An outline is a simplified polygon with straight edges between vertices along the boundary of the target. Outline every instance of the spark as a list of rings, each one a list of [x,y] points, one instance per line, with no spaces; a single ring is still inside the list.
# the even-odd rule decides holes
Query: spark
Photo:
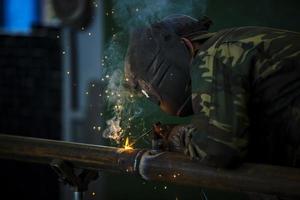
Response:
[[[91,36],[91,32],[89,32],[88,35]]]
[[[122,105],[115,105],[115,110],[118,111],[122,111],[123,107]]]
[[[92,192],[92,196],[95,196],[97,194],[94,192]]]
[[[127,136],[126,138],[124,146],[124,149],[133,149],[132,144],[129,143],[129,139]]]
[[[62,51],[63,56],[65,54],[67,53],[64,51]]]
[[[70,73],[68,70],[67,72],[68,76]]]
[[[61,38],[59,37],[61,36],[57,35],[57,39]]]
[[[150,129],[144,133],[137,138],[135,140],[132,144],[133,145],[139,141],[141,139],[147,135],[152,132],[152,129]],[[127,127],[130,128],[130,126]],[[129,133],[130,135],[132,134],[130,133]]]
[[[135,11],[138,12],[139,10],[139,8],[136,8]]]
[[[88,92],[84,93],[87,95],[90,93]]]
[[[99,127],[98,125],[97,130],[100,131],[101,129],[100,125]]]
[[[165,191],[167,188],[167,186],[164,186]]]

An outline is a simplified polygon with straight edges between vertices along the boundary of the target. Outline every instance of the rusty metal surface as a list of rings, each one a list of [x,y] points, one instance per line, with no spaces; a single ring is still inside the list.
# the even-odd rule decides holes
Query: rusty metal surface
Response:
[[[159,153],[152,153],[149,151],[135,149],[131,150],[126,150],[119,148],[58,141],[5,135],[0,135],[0,158],[11,159],[25,161],[48,164],[55,159],[67,161],[71,162],[74,166],[79,168],[99,170],[111,172],[139,174],[145,179],[151,181],[161,181],[178,184],[191,185],[224,190],[253,192],[279,195],[282,196],[300,197],[300,169],[275,166],[251,164],[243,164],[240,168],[233,170],[228,170],[211,168],[190,160],[183,155],[176,153],[167,152]]]

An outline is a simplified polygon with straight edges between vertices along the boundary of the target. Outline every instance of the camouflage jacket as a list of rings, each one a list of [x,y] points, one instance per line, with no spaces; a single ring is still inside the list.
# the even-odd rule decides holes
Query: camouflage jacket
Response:
[[[195,58],[191,69],[193,97],[193,107],[195,115],[194,123],[198,129],[198,138],[197,142],[201,149],[213,159],[231,159],[225,151],[234,152],[235,157],[244,158],[252,148],[259,154],[260,161],[270,163],[276,154],[277,145],[284,145],[289,142],[281,139],[287,131],[286,126],[291,116],[289,106],[293,104],[300,95],[300,33],[262,27],[241,27],[219,31],[204,42],[200,48]],[[300,110],[298,110],[299,120],[294,122],[300,125]],[[276,142],[272,139],[276,137],[282,142]],[[273,140],[269,142],[266,138]]]

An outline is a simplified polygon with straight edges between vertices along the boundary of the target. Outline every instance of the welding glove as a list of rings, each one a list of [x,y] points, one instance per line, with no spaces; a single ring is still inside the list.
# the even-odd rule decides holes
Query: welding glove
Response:
[[[153,131],[154,135],[153,140],[153,144],[152,148],[157,150],[164,151],[180,152],[184,153],[188,155],[193,159],[196,159],[200,157],[199,154],[201,151],[192,139],[192,134],[195,130],[196,128],[191,125],[178,125],[166,124],[162,124],[158,122],[153,125]],[[196,149],[198,149],[199,153],[197,153]]]
[[[206,133],[202,131],[197,129],[196,127],[191,124],[187,125],[182,125],[174,126],[170,131],[167,138],[169,151],[173,151],[182,152],[189,156],[190,159],[200,161],[205,164],[210,166],[217,167],[229,168],[237,166],[240,162],[240,152],[236,149],[229,146],[210,137]]]
[[[190,156],[191,159],[195,160],[199,160],[203,159],[206,155],[206,153],[202,150],[199,147],[195,142],[195,140],[193,136],[196,132],[196,128],[191,125],[179,125],[174,127],[173,127],[168,136],[168,142],[169,150],[172,151],[182,152],[189,156]]]

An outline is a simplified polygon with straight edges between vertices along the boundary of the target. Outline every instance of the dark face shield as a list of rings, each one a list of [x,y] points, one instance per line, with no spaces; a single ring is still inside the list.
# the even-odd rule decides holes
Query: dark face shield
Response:
[[[134,32],[131,37],[130,44],[128,49],[125,67],[125,75],[132,89],[138,90],[153,102],[159,105],[162,110],[170,114],[180,116],[185,116],[193,114],[192,110],[191,95],[191,83],[189,71],[191,56],[189,51],[182,40],[172,30],[167,27],[161,26],[152,26],[149,28],[141,29]]]

